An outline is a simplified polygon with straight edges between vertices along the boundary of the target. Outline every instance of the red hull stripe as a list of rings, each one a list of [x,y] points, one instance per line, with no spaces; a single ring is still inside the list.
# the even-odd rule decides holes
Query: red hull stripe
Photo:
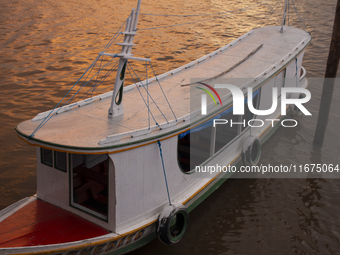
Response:
[[[111,233],[106,230],[70,212],[40,200],[35,200],[10,216],[0,223],[0,248],[18,247],[53,244],[63,243],[77,241]]]

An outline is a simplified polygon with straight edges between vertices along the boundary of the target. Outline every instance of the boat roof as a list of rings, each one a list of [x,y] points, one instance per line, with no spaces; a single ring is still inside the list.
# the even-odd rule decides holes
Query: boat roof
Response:
[[[151,116],[151,125],[148,116],[149,112],[145,102],[147,98],[146,93],[140,83],[125,87],[123,99],[124,114],[114,118],[108,118],[108,110],[111,104],[112,92],[105,94],[67,106],[50,120],[30,139],[28,138],[49,112],[39,114],[33,119],[20,123],[16,128],[19,135],[30,143],[48,147],[59,148],[72,151],[83,150],[101,150],[143,141],[182,130],[190,123],[189,117],[190,111],[190,84],[193,79],[201,80],[212,86],[222,79],[231,78],[244,78],[249,79],[257,77],[268,78],[276,73],[302,52],[309,43],[311,39],[310,35],[301,29],[290,27],[285,27],[285,31],[281,34],[279,25],[259,28],[251,31],[229,44],[203,57],[184,66],[149,80],[147,84],[149,93],[153,97],[148,99],[150,110],[156,121],[156,125]],[[166,99],[157,82],[159,81],[167,98]],[[144,92],[144,99],[139,95]],[[171,105],[172,109],[168,106],[167,99]],[[158,110],[157,106],[161,109],[162,113]],[[229,93],[225,89],[223,93]]]

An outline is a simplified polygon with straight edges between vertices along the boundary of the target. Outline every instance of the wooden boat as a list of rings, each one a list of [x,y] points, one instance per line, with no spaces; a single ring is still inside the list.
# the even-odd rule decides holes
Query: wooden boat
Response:
[[[302,65],[304,52],[311,39],[310,35],[302,30],[284,25],[258,28],[247,33],[231,43],[193,62],[159,76],[124,87],[125,75],[129,67],[129,61],[133,60],[149,62],[151,60],[135,57],[131,54],[132,42],[135,33],[141,1],[128,19],[120,55],[102,52],[98,55],[119,59],[116,80],[113,91],[39,114],[34,118],[17,125],[16,130],[20,138],[37,148],[37,193],[10,206],[0,212],[0,254],[121,254],[140,247],[157,237],[166,244],[176,244],[184,235],[188,222],[188,214],[233,173],[224,171],[209,172],[205,171],[197,172],[192,166],[206,167],[210,165],[237,166],[244,164],[256,165],[260,158],[261,146],[280,125],[280,121],[266,123],[265,119],[283,119],[279,108],[267,116],[254,116],[244,104],[246,115],[232,115],[233,101],[229,89],[214,89],[214,85],[224,81],[234,81],[247,98],[247,87],[253,87],[252,102],[257,109],[270,109],[272,88],[291,87],[307,88],[306,72]],[[212,127],[213,120],[225,118],[244,123],[256,118],[264,122],[263,126]],[[201,101],[189,99],[206,93],[196,87],[200,85],[217,93],[220,99],[216,105],[210,97],[207,104],[207,114],[201,115]],[[298,97],[292,92],[291,97]]]

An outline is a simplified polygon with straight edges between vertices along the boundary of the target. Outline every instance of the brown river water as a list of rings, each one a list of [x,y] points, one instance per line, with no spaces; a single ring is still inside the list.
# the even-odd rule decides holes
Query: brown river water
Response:
[[[22,121],[33,117],[38,113],[53,108],[91,63],[128,16],[137,1],[79,0],[40,1],[34,0],[1,0],[0,5],[0,124],[0,210],[21,198],[35,194],[36,189],[35,148],[20,140],[13,128]],[[247,179],[229,179],[190,214],[190,221],[187,232],[181,242],[173,246],[167,246],[155,240],[132,254],[340,254],[340,179],[335,178]],[[157,75],[173,69],[198,58],[230,42],[253,28],[264,25],[281,25],[284,1],[267,1],[195,0],[179,1],[149,0],[142,3],[138,34],[133,52],[136,56],[152,58],[152,62]],[[276,165],[293,161],[302,164],[314,162],[339,164],[340,140],[339,127],[340,88],[336,87],[334,92],[330,119],[323,149],[315,149],[312,145],[322,87],[311,82],[309,88],[313,99],[307,104],[314,116],[297,117],[302,124],[293,129],[280,128],[263,147],[261,163]],[[313,38],[311,45],[307,48],[303,64],[307,71],[307,78],[323,78],[332,29],[336,0],[294,0],[300,16]],[[291,4],[289,10],[289,25],[301,27]],[[113,89],[112,81],[96,89],[96,95]],[[190,23],[185,25],[153,29],[149,28],[183,23]],[[141,75],[145,67],[137,62],[136,69]],[[217,19],[215,15],[203,15],[223,12],[223,17]],[[175,15],[180,16],[152,16],[145,13]]]

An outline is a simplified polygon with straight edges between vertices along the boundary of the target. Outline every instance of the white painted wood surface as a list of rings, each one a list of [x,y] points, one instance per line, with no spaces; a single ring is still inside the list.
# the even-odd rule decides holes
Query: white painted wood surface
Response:
[[[182,84],[190,83],[190,79],[197,78],[205,79],[217,76],[241,60],[262,43],[264,43],[263,47],[252,57],[231,71],[219,78],[265,78],[269,76],[282,66],[287,64],[310,40],[310,35],[298,28],[287,27],[284,33],[280,33],[279,27],[263,27],[255,30],[232,43],[194,62],[158,77],[177,117],[180,118],[189,114],[190,94],[190,86],[181,87]],[[61,113],[52,118],[48,123],[35,134],[35,138],[59,146],[84,147],[98,149],[102,147],[119,143],[121,138],[130,135],[132,139],[136,137],[136,131],[148,129],[148,111],[136,88],[129,87],[130,90],[124,92],[124,115],[110,120],[107,116],[107,110],[110,105],[110,98],[109,94],[102,97],[96,97],[97,100],[87,100],[71,107],[65,106],[73,109]],[[176,120],[173,116],[156,81],[149,83],[149,90],[170,123]],[[28,137],[40,123],[41,116],[33,121],[27,121],[18,125],[18,130]],[[150,108],[155,116],[157,122],[162,125],[166,125],[167,121],[160,114],[153,103],[150,103]],[[142,131],[137,133],[142,139],[151,134],[147,134]],[[216,81],[212,80],[207,83],[213,86]],[[169,124],[169,130],[175,126]],[[151,126],[156,125],[151,119]]]

